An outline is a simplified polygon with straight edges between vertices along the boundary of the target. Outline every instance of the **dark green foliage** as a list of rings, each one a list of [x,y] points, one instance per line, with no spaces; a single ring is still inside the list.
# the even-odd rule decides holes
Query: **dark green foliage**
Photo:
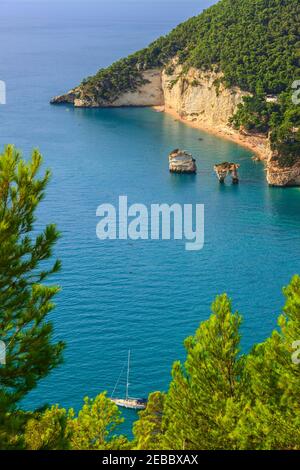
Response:
[[[299,361],[300,345],[300,277],[295,275],[290,284],[284,291],[286,302],[283,312],[278,321],[279,329],[274,331],[266,341],[254,347],[252,351],[247,357],[244,373],[248,378],[248,384],[244,391],[245,404],[235,433],[239,440],[239,447],[243,449],[300,449],[300,406],[299,402],[300,384],[300,365]]]
[[[175,363],[173,367],[171,385],[166,398],[163,416],[163,429],[162,444],[163,448],[172,449],[229,449],[236,448],[237,444],[231,437],[231,433],[235,428],[238,418],[238,405],[241,397],[243,385],[242,375],[244,360],[239,354],[239,344],[240,340],[239,329],[241,318],[238,313],[232,313],[231,304],[226,294],[218,297],[212,306],[212,313],[211,318],[201,324],[194,337],[188,338],[185,342],[187,357],[185,364]]]
[[[53,298],[60,288],[43,284],[53,272],[57,272],[61,265],[58,261],[51,263],[49,259],[58,236],[55,226],[49,224],[40,234],[34,233],[35,212],[44,195],[44,191],[49,179],[49,171],[39,177],[42,158],[38,151],[34,151],[28,163],[21,159],[20,153],[15,150],[13,146],[8,146],[0,157],[0,340],[6,344],[6,365],[0,365],[0,422],[9,411],[11,411],[26,394],[36,386],[37,382],[61,362],[62,344],[52,342],[52,324],[47,320],[47,316],[54,306]]]
[[[209,68],[213,64],[217,64],[224,73],[228,85],[237,85],[244,90],[256,93],[258,84],[265,93],[277,94],[287,89],[297,77],[297,69],[299,65],[299,29],[298,31],[300,9],[298,0],[224,0],[209,9],[197,18],[198,24],[198,43],[189,55],[189,62],[199,68]]]
[[[298,128],[300,124],[299,108],[292,118],[294,104],[291,99],[291,87],[294,80],[299,79],[300,73],[300,38],[299,34],[300,14],[300,0],[222,0],[198,16],[192,18],[177,27],[167,35],[159,38],[146,48],[115,63],[106,69],[101,69],[96,75],[85,80],[82,85],[85,96],[112,102],[123,92],[136,89],[145,82],[142,75],[143,70],[167,65],[167,73],[172,73],[172,66],[167,63],[176,55],[185,68],[192,66],[204,70],[216,69],[224,73],[223,83],[228,86],[238,86],[254,95],[254,99],[246,98],[244,110],[241,106],[232,123],[237,127],[242,126],[253,132],[272,132],[272,145],[283,157],[282,162],[293,162],[299,159],[299,135],[291,134],[291,123],[296,121]],[[270,106],[264,101],[267,94],[279,95],[280,106]]]
[[[29,450],[66,450],[70,449],[70,445],[71,433],[68,427],[69,413],[64,409],[56,405],[41,412],[33,413],[28,419],[25,427],[23,431],[24,435],[23,443],[23,447]]]
[[[272,131],[271,140],[273,148],[278,151],[279,156],[280,154],[279,163],[282,166],[291,166],[297,162],[299,162],[300,154],[300,104],[294,105],[291,101],[290,97],[283,94],[281,98],[282,105],[281,112],[277,113],[277,115],[271,115],[271,119],[274,119],[274,125],[271,124]]]
[[[243,127],[246,131],[251,132],[256,132],[267,133],[269,129],[269,116],[273,107],[272,105],[266,102],[264,95],[255,95],[253,96],[246,96],[243,100],[243,104],[238,105],[238,110],[234,116],[232,117],[231,122],[236,129]]]
[[[231,303],[226,295],[218,296],[212,306],[212,313],[209,319],[201,323],[195,335],[185,341],[187,355],[185,363],[176,362],[173,367],[171,384],[167,393],[155,392],[150,395],[146,409],[139,413],[139,420],[133,425],[134,440],[130,443],[123,435],[114,434],[123,420],[117,407],[102,393],[93,400],[86,399],[77,417],[72,409],[68,411],[56,406],[32,414],[16,413],[6,414],[7,421],[0,421],[0,448],[54,449],[157,450],[247,449],[252,450],[300,450],[300,276],[295,276],[290,284],[284,291],[286,302],[276,330],[262,343],[257,345],[246,355],[240,354],[240,333],[241,315],[232,312]]]
[[[264,93],[277,94],[287,89],[298,78],[300,41],[299,32],[300,8],[298,0],[222,0],[199,15],[181,24],[166,36],[161,37],[144,49],[128,57],[117,62],[107,69],[102,69],[93,77],[88,78],[84,83],[99,84],[109,92],[109,86],[118,86],[118,77],[123,85],[127,76],[129,87],[137,85],[136,79],[141,75],[137,71],[163,66],[174,56],[179,56],[181,63],[185,62],[200,69],[209,69],[214,65],[224,72],[226,82],[230,85],[236,85],[247,91],[255,93],[259,84]]]
[[[244,97],[244,103],[238,106],[238,110],[231,120],[231,124],[237,129],[242,128],[249,132],[253,132],[270,133],[271,146],[277,156],[279,164],[283,167],[291,166],[299,161],[300,151],[300,105],[295,105],[292,100],[292,93],[284,92],[280,94],[276,103],[266,101],[264,94],[260,92],[252,96]]]
[[[75,450],[111,450],[128,449],[129,445],[128,440],[122,435],[116,436],[115,432],[118,426],[124,421],[118,408],[106,395],[105,393],[101,393],[94,399],[85,398],[83,406],[76,417],[76,415],[73,409],[68,410],[61,408],[57,405],[45,410],[43,413],[35,413],[27,423],[24,434],[24,444],[26,449],[35,450],[56,450],[60,449]]]
[[[187,357],[184,365],[178,362],[173,365],[171,385],[159,412],[163,419],[158,420],[155,434],[150,433],[147,423],[154,422],[157,412],[151,400],[145,412],[141,414],[140,420],[135,426],[138,436],[149,448],[183,450],[248,449],[252,450],[265,449],[275,450],[279,449],[300,450],[300,407],[299,403],[300,385],[300,276],[295,276],[289,286],[284,289],[286,303],[278,322],[278,327],[266,341],[253,347],[248,355],[242,357],[239,351],[239,330],[241,319],[238,313],[232,313],[230,301],[225,295],[218,297],[212,307],[212,316],[200,325],[194,336],[186,340]]]
[[[155,450],[160,448],[162,435],[162,427],[163,411],[165,399],[165,394],[160,392],[155,392],[150,394],[148,399],[147,408],[139,413],[139,420],[134,424],[133,431],[135,438],[133,444],[134,449],[139,450]]]
[[[84,90],[85,96],[95,96],[99,99],[110,102],[112,102],[116,99],[123,93],[135,89],[146,82],[143,78],[142,74],[138,69],[137,64],[137,60],[135,56],[129,56],[128,58],[118,61],[106,69],[102,69],[94,76],[83,81],[82,85]]]

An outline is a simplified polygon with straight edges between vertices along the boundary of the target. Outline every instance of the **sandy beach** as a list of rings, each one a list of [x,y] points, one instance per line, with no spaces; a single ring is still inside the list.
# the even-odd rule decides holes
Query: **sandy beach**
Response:
[[[201,122],[193,121],[184,118],[172,108],[164,106],[154,106],[153,109],[157,112],[164,112],[170,115],[175,119],[194,128],[204,131],[225,139],[229,140],[238,144],[250,150],[261,160],[266,160],[267,156],[267,145],[268,141],[265,137],[261,135],[257,136],[250,136],[244,135],[234,130],[228,126],[220,126],[216,127],[210,126]]]

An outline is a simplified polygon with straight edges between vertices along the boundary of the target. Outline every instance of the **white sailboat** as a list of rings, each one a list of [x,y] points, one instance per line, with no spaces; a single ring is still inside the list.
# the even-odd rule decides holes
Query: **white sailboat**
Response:
[[[122,370],[114,388],[112,395],[110,398],[114,403],[121,407],[129,408],[134,409],[141,410],[146,408],[147,404],[147,400],[143,398],[134,398],[129,396],[129,388],[130,382],[129,384],[130,368],[130,349],[128,352],[127,368],[126,385],[125,398],[114,398],[114,393],[115,391],[123,371],[124,370]]]

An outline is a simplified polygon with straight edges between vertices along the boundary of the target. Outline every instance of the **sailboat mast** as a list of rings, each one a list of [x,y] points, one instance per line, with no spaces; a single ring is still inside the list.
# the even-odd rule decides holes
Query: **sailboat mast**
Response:
[[[126,390],[126,399],[128,399],[129,384],[129,380],[130,364],[130,349],[128,352],[128,356],[127,373]]]

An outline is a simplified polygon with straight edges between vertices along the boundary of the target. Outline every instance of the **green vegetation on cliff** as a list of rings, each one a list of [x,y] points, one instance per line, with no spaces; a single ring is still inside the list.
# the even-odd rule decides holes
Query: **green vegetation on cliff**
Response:
[[[254,95],[253,99],[246,99],[244,107],[241,107],[232,122],[237,128],[242,127],[249,131],[267,133],[272,130],[272,144],[282,153],[296,157],[299,153],[300,133],[294,130],[300,126],[299,106],[292,103],[292,83],[300,77],[300,37],[299,33],[300,13],[300,5],[298,0],[222,0],[197,16],[181,24],[168,34],[156,40],[146,48],[115,63],[106,69],[99,70],[97,74],[83,81],[82,85],[85,95],[112,102],[123,92],[136,89],[143,81],[142,71],[150,68],[166,66],[172,58],[177,57],[184,68],[195,67],[202,70],[214,69],[223,72],[225,86],[238,86]],[[278,103],[267,103],[265,99],[266,95],[277,95]]]
[[[140,71],[150,68],[163,66],[173,57],[178,56],[181,63],[201,69],[209,69],[213,66],[217,66],[224,74],[227,85],[236,85],[245,90],[255,93],[259,85],[266,93],[277,94],[291,87],[292,82],[299,77],[300,40],[298,27],[300,18],[300,6],[298,0],[222,0],[199,15],[188,20],[177,27],[169,34],[156,40],[146,48],[117,62],[106,69],[102,69],[94,76],[89,78],[86,83],[92,85],[99,85],[103,92],[107,86],[107,93],[115,86],[130,88],[139,84]]]

